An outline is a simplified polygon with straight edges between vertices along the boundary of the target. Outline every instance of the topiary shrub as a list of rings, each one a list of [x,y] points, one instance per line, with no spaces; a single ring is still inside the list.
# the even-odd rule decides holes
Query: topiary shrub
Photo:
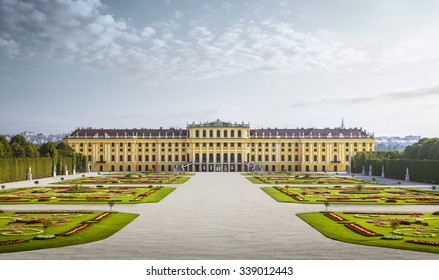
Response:
[[[395,199],[387,199],[386,202],[389,203],[395,203],[398,201]]]

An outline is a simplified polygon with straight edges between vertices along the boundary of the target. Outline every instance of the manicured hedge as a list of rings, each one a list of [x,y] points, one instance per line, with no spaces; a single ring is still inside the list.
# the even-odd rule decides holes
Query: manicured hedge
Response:
[[[366,174],[369,174],[370,167],[372,167],[372,176],[381,176],[382,166],[384,166],[385,173],[385,177],[403,180],[405,179],[406,169],[408,166],[409,170],[410,180],[420,182],[436,184],[439,182],[439,160],[421,160],[399,159],[371,159],[362,155],[353,157],[351,164],[353,174],[354,173],[361,173],[364,165]]]
[[[26,180],[29,167],[31,167],[33,179],[37,178],[50,177],[53,173],[53,159],[49,157],[43,157],[39,158],[0,158],[0,182],[9,182],[22,180]],[[57,161],[57,174],[61,175],[65,174],[66,165],[70,175],[72,174],[74,162],[75,163],[77,172],[86,172],[87,163],[85,157],[81,155],[77,155],[74,157],[60,157]]]

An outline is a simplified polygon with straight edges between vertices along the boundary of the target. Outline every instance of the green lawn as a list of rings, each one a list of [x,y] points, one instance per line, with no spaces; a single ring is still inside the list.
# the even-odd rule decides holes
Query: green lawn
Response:
[[[437,192],[420,189],[388,187],[366,187],[360,191],[356,190],[355,187],[340,186],[336,187],[261,187],[262,190],[278,202],[300,203],[309,204],[321,204],[328,202],[331,204],[383,204],[387,205],[396,204],[408,205],[419,204],[439,204],[439,193]]]
[[[138,216],[137,214],[123,213],[118,213],[114,212],[99,221],[89,221],[106,212],[93,212],[56,214],[51,212],[26,214],[13,212],[4,212],[0,214],[0,253],[24,251],[68,246],[92,242],[104,239],[114,234],[126,226]],[[55,235],[54,239],[38,240],[33,239],[38,235],[43,235],[44,231],[42,224],[37,222],[45,219],[51,220],[52,225],[47,228],[46,235]],[[81,231],[68,236],[59,236],[59,234],[64,233],[87,223],[92,224]],[[12,240],[23,240],[28,242],[12,244],[3,244]]]
[[[347,220],[345,221],[335,221],[325,215],[325,213],[303,213],[296,215],[327,237],[336,240],[349,243],[371,246],[384,247],[434,253],[439,253],[439,222],[439,216],[428,213],[418,213],[415,215],[410,214],[406,215],[392,215],[376,213],[364,213],[360,214],[339,212],[333,213]],[[344,224],[352,223],[379,235],[377,236],[367,236],[350,229]],[[420,240],[434,243],[438,245],[417,244],[409,243],[410,240]],[[396,220],[400,222],[405,221],[406,224],[399,224],[394,230],[391,226],[391,220]],[[391,240],[382,238],[401,238],[398,240]]]
[[[348,177],[344,177],[322,173],[290,173],[240,173],[244,176],[251,182],[257,184],[289,184],[293,185],[297,184],[302,185],[327,185],[350,184],[358,184],[362,183],[373,184],[378,184],[375,182],[371,182],[354,178]]]
[[[150,203],[158,202],[176,189],[172,187],[107,187],[85,186],[78,185],[70,187],[49,187],[27,188],[23,188],[0,191],[0,204],[100,204],[112,202],[119,204]]]

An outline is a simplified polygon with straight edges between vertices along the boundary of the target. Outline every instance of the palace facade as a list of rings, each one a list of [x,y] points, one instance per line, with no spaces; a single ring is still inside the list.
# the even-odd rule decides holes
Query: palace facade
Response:
[[[274,171],[349,172],[350,160],[358,152],[374,150],[374,136],[361,129],[355,128],[345,128],[343,124],[338,128],[326,128],[322,129],[310,128],[282,129],[252,129],[248,123],[233,123],[217,120],[213,122],[187,124],[186,129],[171,128],[167,129],[77,129],[65,138],[65,142],[72,147],[74,151],[86,155],[92,171],[178,171],[211,172]]]

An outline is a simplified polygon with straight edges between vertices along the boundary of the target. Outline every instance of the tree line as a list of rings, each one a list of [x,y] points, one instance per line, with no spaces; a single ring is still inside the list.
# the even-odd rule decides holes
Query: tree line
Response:
[[[435,184],[439,182],[439,138],[422,138],[421,140],[414,144],[405,148],[404,152],[394,151],[361,152],[354,156],[351,161],[351,170],[355,173],[360,173],[364,170],[366,174],[369,174],[369,168],[373,176],[380,176],[384,165],[384,171],[385,177],[404,180],[407,168],[409,169],[410,175],[410,180],[414,181],[435,183]]]
[[[8,141],[4,136],[0,136],[0,182],[4,182],[21,180],[25,180],[30,166],[34,178],[38,178],[51,176],[56,169],[57,174],[63,174],[67,171],[71,174],[74,170],[77,172],[86,172],[88,163],[85,156],[79,153],[75,153],[69,146],[62,142],[57,143],[49,142],[43,144],[38,147],[32,143],[27,141],[22,135],[15,135]]]

